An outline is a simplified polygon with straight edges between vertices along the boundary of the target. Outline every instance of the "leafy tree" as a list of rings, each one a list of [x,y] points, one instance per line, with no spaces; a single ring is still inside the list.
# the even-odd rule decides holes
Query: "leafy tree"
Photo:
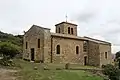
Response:
[[[108,76],[110,80],[119,80],[120,73],[120,69],[119,71],[118,67],[116,67],[110,64],[109,64],[102,66],[103,70],[103,74],[107,75]]]
[[[0,54],[4,55],[3,56],[3,58],[8,57],[8,59],[10,59],[14,57],[15,55],[20,53],[20,47],[16,45],[9,42],[0,42]]]
[[[116,58],[117,60],[120,56],[120,51],[116,53]]]
[[[3,42],[10,42],[21,47],[22,47],[23,39],[23,35],[14,35],[6,33],[4,33],[0,31],[0,41]]]
[[[116,55],[115,60],[115,62],[117,62],[120,70],[120,51],[115,54]]]
[[[22,49],[23,39],[23,35],[14,35],[6,33],[4,33],[0,31],[0,64],[5,65],[3,66],[8,66],[14,64],[12,63],[11,62],[11,58],[13,58],[16,54],[20,53],[21,54],[17,57],[21,57],[22,55]],[[2,60],[1,57],[1,56],[3,56]]]

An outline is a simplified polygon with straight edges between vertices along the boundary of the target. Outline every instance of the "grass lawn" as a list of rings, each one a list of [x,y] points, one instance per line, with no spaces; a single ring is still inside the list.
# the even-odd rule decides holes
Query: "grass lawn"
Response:
[[[48,70],[43,70],[43,66],[44,66],[46,65],[42,65],[37,63],[33,63],[22,60],[15,60],[13,61],[21,66],[21,67],[20,71],[15,75],[19,77],[17,78],[20,80],[102,80],[104,79],[98,76],[94,75],[91,74],[91,73],[80,70],[56,70],[51,67],[55,67],[53,66],[55,65],[51,66],[53,65],[51,63],[50,66],[48,66],[48,68],[50,67],[52,69]],[[37,67],[37,70],[34,69],[34,67]]]

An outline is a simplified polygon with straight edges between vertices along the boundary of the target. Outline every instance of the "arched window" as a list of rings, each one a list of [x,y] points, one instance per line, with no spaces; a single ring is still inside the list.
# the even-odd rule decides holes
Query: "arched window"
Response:
[[[60,54],[60,45],[57,45],[56,50],[56,54]]]
[[[105,52],[105,59],[107,59],[107,52]]]
[[[70,34],[70,27],[68,27],[68,34]]]
[[[79,46],[76,46],[76,54],[79,54]]]

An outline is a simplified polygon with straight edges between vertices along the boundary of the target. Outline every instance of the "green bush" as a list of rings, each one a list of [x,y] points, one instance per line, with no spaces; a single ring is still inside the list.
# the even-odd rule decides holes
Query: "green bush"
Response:
[[[0,64],[5,66],[9,66],[13,65],[11,59],[13,59],[16,55],[20,53],[20,48],[16,45],[13,44],[9,42],[0,42],[0,53],[2,56],[1,55],[2,58],[0,60]]]
[[[108,65],[104,65],[102,66],[103,70],[103,74],[107,75],[108,76],[110,80],[119,80],[120,70],[116,67],[110,64],[106,64]]]
[[[12,60],[8,60],[8,59],[4,57],[3,59],[0,59],[0,65],[7,66],[14,66],[14,64]]]
[[[16,54],[19,54],[20,52],[20,47],[18,47],[18,46],[13,44],[9,42],[1,42],[0,45],[0,54],[2,54],[4,58],[5,56],[7,59],[10,58],[10,59],[16,56]],[[6,57],[6,56],[7,56],[8,57]]]

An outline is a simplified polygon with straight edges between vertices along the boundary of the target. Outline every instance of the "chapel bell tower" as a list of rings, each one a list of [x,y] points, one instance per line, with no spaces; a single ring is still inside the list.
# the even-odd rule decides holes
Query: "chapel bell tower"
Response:
[[[56,33],[65,34],[73,35],[77,36],[77,25],[72,23],[70,23],[66,21],[67,22],[62,22],[55,25],[56,27]]]

